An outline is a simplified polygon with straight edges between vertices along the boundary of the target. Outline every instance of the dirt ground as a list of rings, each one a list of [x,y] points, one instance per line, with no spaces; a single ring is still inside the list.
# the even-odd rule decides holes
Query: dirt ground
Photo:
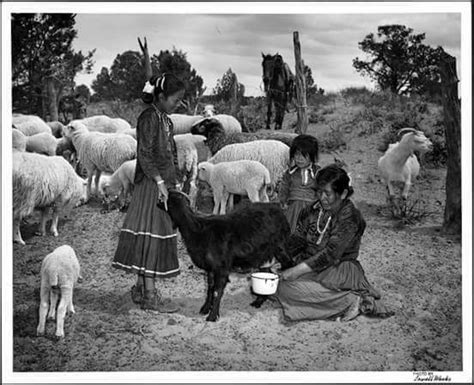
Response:
[[[165,296],[172,298],[181,306],[179,312],[169,315],[143,311],[131,301],[129,292],[135,277],[110,268],[125,213],[116,210],[101,214],[101,204],[94,200],[76,209],[59,224],[59,237],[33,235],[39,223],[37,215],[32,217],[21,227],[27,246],[13,245],[13,303],[14,371],[331,371],[411,371],[415,370],[462,371],[461,262],[461,240],[440,234],[445,192],[445,169],[424,169],[412,193],[412,199],[426,200],[421,210],[429,214],[416,223],[405,225],[391,218],[385,206],[385,189],[377,176],[376,161],[381,154],[376,149],[376,139],[354,136],[346,149],[335,154],[322,154],[320,163],[324,165],[333,161],[335,156],[344,161],[352,177],[355,193],[353,199],[367,220],[367,229],[361,246],[360,261],[370,281],[382,292],[384,301],[396,314],[387,320],[372,319],[361,316],[347,323],[315,321],[287,324],[276,304],[268,301],[258,310],[249,305],[252,300],[247,275],[233,274],[222,299],[221,318],[215,323],[207,322],[198,312],[205,298],[205,274],[193,265],[180,238],[179,245],[180,275],[161,284]],[[54,340],[54,322],[48,322],[45,337],[36,337],[39,304],[40,264],[45,255],[62,244],[70,244],[80,257],[84,281],[75,287],[74,298],[76,314],[66,316],[65,339],[58,342]]]

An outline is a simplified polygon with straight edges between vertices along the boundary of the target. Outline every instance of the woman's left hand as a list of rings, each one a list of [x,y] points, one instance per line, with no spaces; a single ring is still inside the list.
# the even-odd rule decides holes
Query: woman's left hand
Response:
[[[312,269],[305,263],[303,262],[293,267],[283,271],[281,274],[283,280],[287,280],[289,281],[294,280],[300,276],[307,273],[312,271]]]

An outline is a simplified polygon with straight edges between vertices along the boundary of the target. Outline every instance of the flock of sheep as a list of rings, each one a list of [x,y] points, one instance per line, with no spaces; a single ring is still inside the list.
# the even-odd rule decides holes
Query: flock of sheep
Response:
[[[125,197],[132,191],[136,164],[136,131],[126,120],[100,115],[72,121],[65,126],[58,122],[46,123],[38,116],[14,114],[12,135],[13,147],[13,207],[14,241],[25,245],[20,230],[21,222],[36,209],[41,211],[40,235],[46,235],[46,222],[52,213],[51,234],[58,236],[58,219],[60,215],[80,204],[87,202],[92,194]],[[191,208],[195,208],[198,178],[208,183],[213,190],[214,206],[213,214],[225,214],[228,206],[232,209],[233,195],[247,195],[252,202],[268,202],[267,188],[275,189],[289,164],[289,147],[296,134],[277,132],[267,130],[255,133],[244,133],[237,119],[228,115],[214,115],[211,109],[206,109],[206,116],[170,115],[174,128],[181,188],[189,195]],[[51,298],[49,317],[54,317],[58,292],[50,291],[59,286],[68,295],[62,295],[57,314],[57,337],[64,336],[63,322],[66,309],[73,311],[72,293],[68,294],[79,277],[79,266],[73,250],[63,246],[52,253],[60,262],[46,264],[46,257],[42,267],[42,282],[39,334],[44,333],[44,318]],[[403,129],[401,141],[391,145],[378,162],[381,175],[387,185],[390,198],[394,198],[393,181],[402,181],[406,184],[401,197],[406,199],[411,185],[419,172],[419,164],[413,151],[427,152],[431,144],[422,132],[411,129]],[[87,181],[80,177],[76,171],[78,163],[86,170]],[[210,318],[218,318],[218,308]]]

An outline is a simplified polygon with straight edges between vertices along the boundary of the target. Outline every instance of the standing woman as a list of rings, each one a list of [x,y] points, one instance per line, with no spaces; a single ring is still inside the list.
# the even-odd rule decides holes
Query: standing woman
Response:
[[[168,213],[156,206],[159,199],[167,206],[168,189],[176,187],[177,154],[173,136],[172,122],[167,115],[173,111],[184,95],[184,83],[172,74],[165,74],[158,78],[154,76],[146,83],[141,99],[150,106],[140,114],[137,124],[137,163],[134,183],[135,187],[121,233],[112,266],[137,275],[137,281],[131,291],[132,300],[136,303],[141,304],[141,308],[167,313],[176,312],[178,307],[170,301],[165,301],[155,286],[155,279],[172,277],[180,274],[177,255],[177,235]]]

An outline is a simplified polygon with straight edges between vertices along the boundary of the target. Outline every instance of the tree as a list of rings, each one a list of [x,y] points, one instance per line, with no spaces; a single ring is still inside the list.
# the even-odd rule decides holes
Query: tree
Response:
[[[13,104],[15,109],[39,115],[45,118],[49,113],[49,120],[58,120],[58,102],[65,91],[74,89],[74,78],[78,72],[83,71],[90,72],[93,64],[92,59],[95,49],[84,55],[81,51],[75,52],[72,48],[72,42],[78,33],[74,28],[76,14],[12,14],[12,72]]]
[[[225,101],[229,101],[233,99],[240,100],[243,98],[245,91],[244,85],[238,82],[237,76],[230,67],[223,75],[221,79],[218,79],[215,87],[212,92],[217,98]]]
[[[90,90],[88,86],[84,84],[77,86],[74,91],[74,95],[79,98],[80,98],[85,101],[86,104],[89,104],[91,96],[91,94]]]
[[[381,90],[389,90],[397,94],[435,92],[439,92],[440,77],[439,72],[439,51],[421,43],[425,38],[425,34],[413,34],[413,30],[402,25],[387,25],[378,27],[377,39],[372,32],[366,36],[363,41],[359,42],[359,48],[372,58],[365,62],[357,57],[353,60],[353,67],[364,76],[367,76],[377,83]]]
[[[312,76],[312,71],[310,67],[305,64],[304,65],[304,72],[305,78],[306,92],[307,96],[309,96],[317,94],[323,94],[324,90],[320,88],[316,85]]]
[[[103,100],[112,100],[115,94],[114,85],[112,81],[107,67],[102,67],[101,71],[93,81],[91,87],[94,92],[93,99],[94,101]]]

